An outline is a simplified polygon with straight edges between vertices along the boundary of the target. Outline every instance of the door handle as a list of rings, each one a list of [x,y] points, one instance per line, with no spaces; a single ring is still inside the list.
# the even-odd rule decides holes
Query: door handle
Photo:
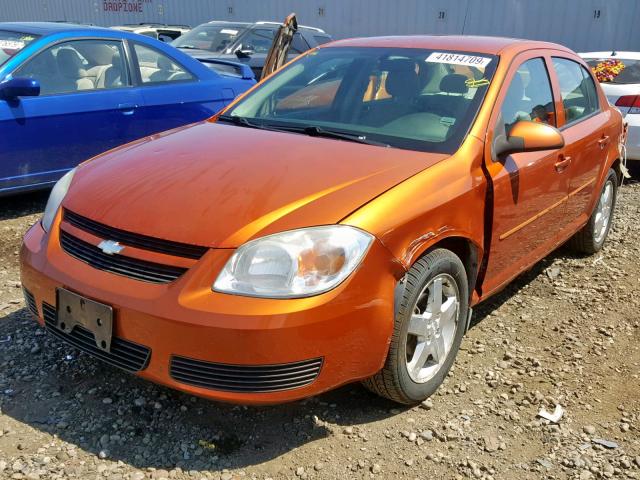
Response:
[[[570,164],[572,159],[572,157],[563,155],[560,155],[558,160],[555,164],[555,168],[557,172],[561,172],[565,170]]]
[[[138,105],[131,103],[121,103],[123,104],[118,104],[118,110],[120,110],[123,114],[124,115],[131,115],[133,114],[135,109]]]
[[[609,136],[605,135],[604,134],[600,140],[598,140],[598,143],[601,149],[604,149],[609,142],[610,138]]]

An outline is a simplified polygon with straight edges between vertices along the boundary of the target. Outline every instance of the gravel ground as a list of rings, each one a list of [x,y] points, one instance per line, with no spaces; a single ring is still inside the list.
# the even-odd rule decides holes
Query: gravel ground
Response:
[[[520,478],[640,478],[640,275],[640,168],[634,168],[634,179],[622,188],[614,228],[604,250],[594,257],[577,257],[561,248],[474,312],[474,323],[449,377],[434,397],[415,408],[403,408],[375,397],[356,384],[304,401],[276,407],[249,408],[215,403],[156,386],[109,367],[51,338],[31,319],[23,304],[19,281],[18,252],[23,232],[40,217],[47,194],[35,194],[0,200],[0,479],[133,479],[348,478]],[[558,403],[565,411],[557,425],[536,416],[542,407],[552,412]]]

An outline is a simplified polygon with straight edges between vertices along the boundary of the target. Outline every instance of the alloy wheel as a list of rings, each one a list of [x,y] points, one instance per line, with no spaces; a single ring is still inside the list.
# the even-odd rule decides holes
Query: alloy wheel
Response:
[[[425,383],[435,376],[444,363],[451,349],[457,331],[460,302],[459,289],[453,277],[447,274],[439,274],[429,281],[420,294],[413,308],[413,313],[409,322],[406,341],[406,365],[409,376],[415,383]]]
[[[594,233],[594,239],[596,243],[600,243],[604,238],[607,232],[611,218],[613,203],[613,195],[614,187],[611,181],[607,181],[604,187],[595,212]]]

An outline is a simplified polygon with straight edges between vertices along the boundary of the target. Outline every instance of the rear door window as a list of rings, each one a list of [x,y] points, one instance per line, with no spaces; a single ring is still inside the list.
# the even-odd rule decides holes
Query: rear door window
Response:
[[[596,88],[593,80],[590,74],[583,66],[576,62],[565,58],[557,57],[553,57],[552,60],[554,69],[557,75],[559,83],[565,116],[565,123],[568,124],[574,123],[583,119],[598,111],[599,107]]]
[[[193,80],[193,75],[186,70],[186,69],[171,58],[155,49],[139,44],[135,44],[135,51],[138,61],[140,75],[143,84],[161,83]]]

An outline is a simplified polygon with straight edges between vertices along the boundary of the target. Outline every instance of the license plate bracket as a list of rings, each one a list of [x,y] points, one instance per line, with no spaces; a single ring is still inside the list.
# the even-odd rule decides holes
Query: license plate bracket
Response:
[[[113,327],[113,311],[112,307],[89,299],[68,290],[61,288],[57,288],[57,320],[56,328],[68,334],[77,326],[81,326],[93,333],[96,345],[101,350],[110,352]]]

